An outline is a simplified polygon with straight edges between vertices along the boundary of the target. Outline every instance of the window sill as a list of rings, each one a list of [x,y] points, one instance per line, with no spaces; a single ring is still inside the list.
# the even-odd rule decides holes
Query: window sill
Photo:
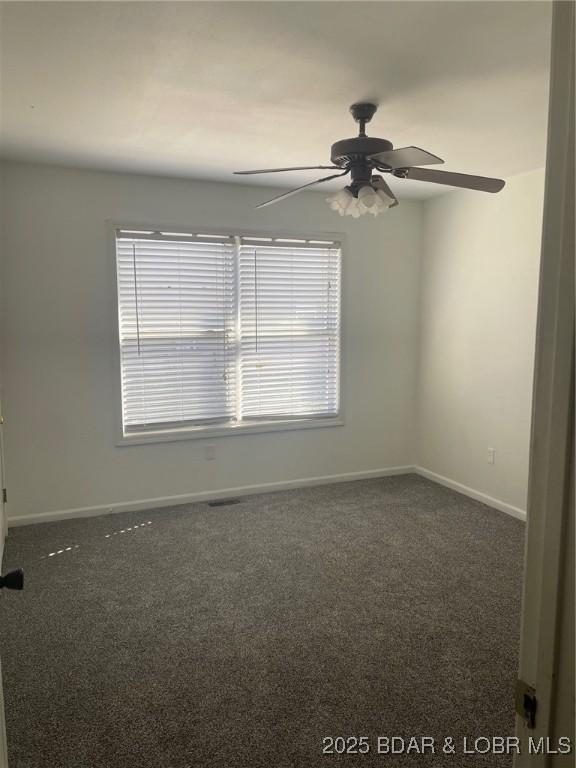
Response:
[[[340,416],[331,418],[318,418],[277,421],[265,421],[258,423],[218,426],[195,427],[167,430],[158,430],[122,435],[116,446],[140,445],[153,443],[174,442],[186,440],[202,439],[274,432],[324,428],[345,425]]]

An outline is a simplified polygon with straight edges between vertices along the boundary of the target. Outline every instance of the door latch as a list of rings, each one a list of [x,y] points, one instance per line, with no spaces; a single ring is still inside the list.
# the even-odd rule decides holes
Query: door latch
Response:
[[[516,686],[516,712],[524,721],[528,729],[533,730],[535,726],[537,706],[536,689],[519,679]]]

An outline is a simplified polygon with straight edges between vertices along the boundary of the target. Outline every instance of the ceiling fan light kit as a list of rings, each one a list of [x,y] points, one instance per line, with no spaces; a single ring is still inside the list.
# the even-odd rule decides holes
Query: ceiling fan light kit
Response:
[[[358,191],[356,197],[350,187],[346,187],[334,195],[326,199],[332,209],[339,213],[341,216],[348,215],[357,218],[368,213],[376,217],[379,214],[387,210],[397,204],[394,197],[389,195],[382,189],[377,189],[370,185],[363,185]]]
[[[257,208],[265,207],[298,193],[303,190],[339,177],[350,174],[351,182],[341,191],[326,199],[331,208],[343,216],[349,215],[356,219],[368,212],[376,217],[380,213],[398,205],[398,201],[384,179],[377,173],[390,173],[396,178],[430,182],[467,189],[494,193],[500,191],[505,185],[504,180],[421,168],[425,165],[443,164],[442,159],[426,151],[414,146],[395,149],[389,140],[366,136],[365,127],[375,114],[377,106],[370,103],[359,103],[351,105],[350,110],[359,127],[358,137],[336,141],[331,148],[331,166],[312,166],[241,171],[233,172],[239,175],[282,172],[295,170],[326,169],[340,171],[281,194],[260,204]]]

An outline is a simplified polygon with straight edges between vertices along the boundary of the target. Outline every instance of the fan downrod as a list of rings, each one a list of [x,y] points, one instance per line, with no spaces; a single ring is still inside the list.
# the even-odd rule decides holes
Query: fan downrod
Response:
[[[377,110],[377,104],[360,102],[352,105],[351,104],[350,111],[354,119],[360,126],[359,136],[365,136],[365,124],[371,121],[372,118]]]

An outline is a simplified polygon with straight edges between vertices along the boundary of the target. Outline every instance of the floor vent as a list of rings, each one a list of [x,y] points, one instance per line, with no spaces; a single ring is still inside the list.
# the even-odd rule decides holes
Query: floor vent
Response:
[[[215,500],[208,502],[208,506],[213,507],[229,506],[241,503],[241,500],[237,498],[230,499],[225,499]]]

